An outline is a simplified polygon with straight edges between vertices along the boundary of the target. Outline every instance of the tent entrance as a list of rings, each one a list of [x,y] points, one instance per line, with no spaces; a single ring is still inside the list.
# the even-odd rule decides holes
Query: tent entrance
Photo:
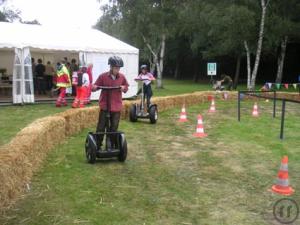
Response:
[[[43,82],[43,88],[45,88],[45,92],[39,93],[37,86],[37,80],[33,71],[34,69],[31,64],[31,58],[34,58],[36,64],[39,58],[46,67],[48,61],[55,71],[56,67],[56,63],[60,61],[66,57],[69,63],[74,58],[78,65],[79,57],[79,52],[63,51],[54,51],[35,49],[23,48],[25,49],[0,49],[0,105],[10,104],[14,103],[19,104],[35,102],[50,102],[55,101],[57,97],[56,92],[51,91],[53,77],[45,74]],[[70,92],[70,100],[72,94]]]

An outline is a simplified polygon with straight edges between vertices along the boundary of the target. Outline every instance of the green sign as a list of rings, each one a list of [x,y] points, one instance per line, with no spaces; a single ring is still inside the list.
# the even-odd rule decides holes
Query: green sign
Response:
[[[207,63],[207,74],[211,76],[216,75],[217,75],[217,64],[215,63]]]

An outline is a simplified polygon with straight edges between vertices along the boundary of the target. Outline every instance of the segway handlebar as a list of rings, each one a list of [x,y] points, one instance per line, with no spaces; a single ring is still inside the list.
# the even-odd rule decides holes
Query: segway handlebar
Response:
[[[112,90],[121,89],[121,86],[110,87],[108,86],[97,86],[97,90],[101,90],[99,89],[104,90]]]
[[[136,78],[133,80],[138,81],[148,81],[146,80],[152,81],[152,79],[144,79]]]

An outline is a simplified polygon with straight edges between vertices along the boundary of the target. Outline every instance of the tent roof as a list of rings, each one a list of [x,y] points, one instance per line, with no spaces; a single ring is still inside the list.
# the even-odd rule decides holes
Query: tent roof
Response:
[[[121,53],[138,54],[139,50],[138,49],[123,42],[98,30],[92,29],[72,29],[65,27],[48,27],[44,26],[15,23],[0,22],[0,29],[1,33],[0,38],[0,48],[20,48],[29,47],[35,49],[62,51],[76,51],[110,53]]]

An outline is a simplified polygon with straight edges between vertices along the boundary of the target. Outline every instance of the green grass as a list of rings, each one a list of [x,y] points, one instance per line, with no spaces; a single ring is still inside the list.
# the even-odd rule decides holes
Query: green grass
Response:
[[[15,134],[27,125],[33,121],[38,118],[45,117],[52,114],[60,112],[66,109],[66,107],[56,108],[54,104],[44,104],[40,105],[36,105],[14,106],[0,106],[0,146],[6,143],[8,143],[11,138],[15,136]]]
[[[214,225],[227,224],[260,225],[275,224],[272,213],[272,205],[281,197],[267,191],[272,185],[276,177],[282,155],[289,154],[289,172],[291,184],[297,191],[293,197],[299,204],[300,179],[298,175],[300,170],[299,105],[287,104],[285,137],[283,141],[278,138],[280,125],[279,112],[277,118],[272,119],[272,103],[259,102],[261,116],[253,119],[251,115],[253,101],[242,101],[242,121],[237,123],[235,102],[222,102],[217,100],[217,114],[208,114],[208,103],[187,108],[189,122],[182,124],[176,122],[181,109],[177,108],[160,114],[157,125],[151,125],[146,121],[134,123],[122,120],[119,129],[125,131],[129,149],[128,159],[124,164],[111,160],[90,165],[86,163],[84,153],[84,141],[89,128],[79,134],[68,139],[65,144],[56,147],[49,155],[43,167],[33,178],[30,191],[5,215],[1,217],[0,224],[28,224],[33,225],[46,224],[99,224],[112,225],[145,224],[203,224]],[[196,127],[196,117],[200,112],[203,116],[205,131],[209,137],[202,139],[192,137]]]

